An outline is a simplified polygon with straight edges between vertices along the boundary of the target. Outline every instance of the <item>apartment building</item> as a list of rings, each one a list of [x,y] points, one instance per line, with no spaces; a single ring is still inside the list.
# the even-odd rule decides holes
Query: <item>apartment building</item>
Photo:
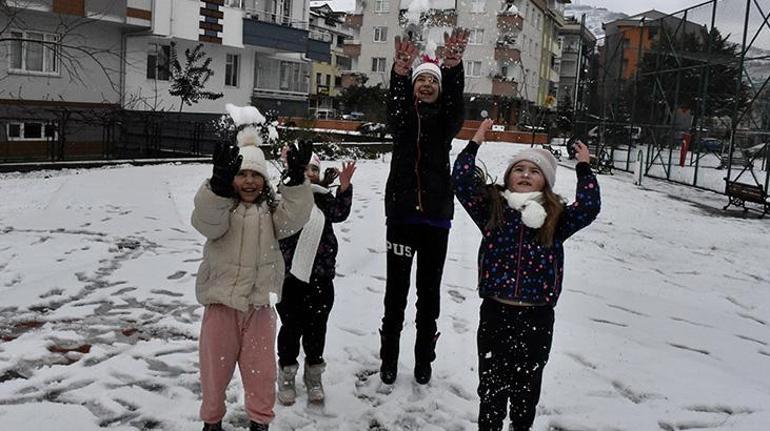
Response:
[[[179,54],[203,42],[206,54],[212,58],[211,66],[215,73],[207,85],[207,91],[223,93],[223,99],[214,101],[204,100],[192,107],[182,109],[205,113],[221,113],[223,101],[243,105],[252,103],[264,111],[271,111],[284,115],[303,115],[307,112],[311,67],[312,60],[324,61],[329,59],[330,41],[316,39],[309,29],[309,0],[169,0],[155,2],[153,6],[151,31],[147,34],[132,35],[127,41],[124,105],[127,109],[142,110],[177,110],[180,102],[169,95],[169,75],[164,72],[173,40]]]
[[[551,82],[558,82],[558,76],[552,76],[553,54],[559,53],[551,42],[558,40],[552,35],[544,39],[544,28],[554,22],[552,16],[561,10],[556,6],[568,0],[555,1],[551,11],[546,0],[472,0],[460,2],[455,0],[439,0],[431,2],[431,9],[421,10],[410,0],[385,0],[363,1],[358,0],[354,14],[350,14],[349,21],[357,23],[360,29],[360,39],[350,41],[347,47],[349,55],[357,61],[359,71],[368,77],[367,85],[381,84],[387,87],[393,56],[393,38],[397,35],[406,35],[416,41],[422,52],[434,54],[442,49],[444,32],[449,32],[456,27],[464,27],[470,31],[469,43],[464,56],[466,106],[469,118],[477,118],[482,110],[502,122],[515,124],[521,107],[544,102]],[[548,70],[542,65],[548,54]]]
[[[351,58],[344,53],[345,41],[353,40],[355,33],[346,23],[346,13],[334,11],[326,2],[310,6],[310,31],[314,39],[328,41],[331,46],[328,59],[314,61],[312,65],[310,91],[310,111],[318,117],[336,116],[335,97],[339,95],[343,87],[343,76],[350,73],[352,65]]]
[[[559,34],[560,29],[564,26],[564,5],[571,2],[571,0],[535,0],[534,2],[542,13],[542,27],[541,32],[542,38],[541,47],[542,51],[539,72],[539,79],[538,94],[536,102],[537,106],[544,106],[548,109],[555,109],[558,98],[558,90],[561,49]]]
[[[558,98],[560,103],[568,101],[576,112],[586,110],[589,97],[585,83],[589,77],[589,70],[596,45],[596,36],[580,21],[574,17],[565,18],[565,24],[558,34],[561,39],[562,54],[561,59]]]
[[[65,132],[69,140],[67,151],[72,155],[101,153],[103,136],[111,131],[100,127],[83,127],[88,124],[102,122],[120,108],[123,86],[122,73],[124,66],[122,58],[124,44],[130,35],[151,32],[154,1],[150,0],[8,0],[0,10],[0,38],[5,39],[0,48],[0,160],[12,160],[36,158],[55,158],[64,150],[59,139]]]

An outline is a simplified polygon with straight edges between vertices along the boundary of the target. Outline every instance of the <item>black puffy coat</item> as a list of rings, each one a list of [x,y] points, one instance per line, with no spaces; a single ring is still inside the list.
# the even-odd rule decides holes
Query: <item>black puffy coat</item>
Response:
[[[452,68],[442,68],[441,94],[436,102],[431,104],[420,102],[414,97],[411,75],[401,76],[392,71],[388,101],[388,123],[393,139],[393,152],[390,171],[386,186],[385,201],[386,218],[424,217],[438,219],[452,219],[454,206],[450,172],[449,154],[452,141],[462,127],[464,120],[463,91],[464,87],[464,74],[462,63]]]

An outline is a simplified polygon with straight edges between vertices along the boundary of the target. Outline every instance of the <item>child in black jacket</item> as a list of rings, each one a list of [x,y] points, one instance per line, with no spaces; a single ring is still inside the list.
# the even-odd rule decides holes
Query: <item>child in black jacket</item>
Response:
[[[464,84],[462,57],[468,38],[468,31],[455,29],[451,36],[445,34],[442,67],[427,60],[412,70],[417,50],[411,41],[396,37],[394,62],[391,74],[387,111],[389,129],[393,137],[393,152],[390,172],[386,187],[385,206],[387,222],[387,261],[384,312],[381,329],[381,361],[380,376],[383,383],[393,384],[397,375],[400,337],[410,283],[411,266],[414,256],[418,254],[416,279],[417,303],[415,357],[414,375],[418,383],[427,384],[431,377],[431,363],[435,358],[435,345],[438,335],[436,321],[439,315],[440,297],[440,286],[454,204],[451,184],[449,154],[452,141],[461,128],[464,120],[463,94]]]
[[[339,175],[340,185],[335,195],[327,188],[337,175],[336,169],[326,175],[323,184],[320,180],[320,159],[314,153],[305,173],[312,185],[315,205],[309,220],[300,232],[279,242],[286,268],[282,299],[276,307],[281,319],[281,326],[278,336],[279,373],[278,378],[278,400],[285,405],[293,405],[296,398],[295,377],[299,367],[297,361],[301,341],[305,356],[305,364],[303,378],[308,394],[308,403],[323,403],[325,396],[321,377],[326,365],[323,356],[328,318],[334,301],[334,281],[338,243],[332,225],[346,220],[349,215],[352,203],[352,188],[351,179],[355,170],[355,162],[345,163]]]

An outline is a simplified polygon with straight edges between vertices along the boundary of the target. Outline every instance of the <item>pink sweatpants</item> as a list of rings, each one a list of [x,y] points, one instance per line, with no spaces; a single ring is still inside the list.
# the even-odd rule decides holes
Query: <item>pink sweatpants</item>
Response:
[[[225,416],[225,393],[237,363],[239,367],[245,394],[245,407],[250,420],[259,423],[269,423],[273,420],[276,394],[275,386],[277,370],[275,354],[276,318],[274,309],[269,306],[253,308],[244,313],[224,305],[212,304],[205,307],[199,342],[199,355],[202,395],[202,404],[200,410],[200,418],[207,423],[216,423]]]

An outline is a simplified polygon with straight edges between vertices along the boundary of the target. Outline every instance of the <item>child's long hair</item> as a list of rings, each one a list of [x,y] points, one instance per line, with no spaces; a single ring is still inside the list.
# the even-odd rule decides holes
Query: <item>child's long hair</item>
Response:
[[[542,191],[544,200],[543,206],[547,214],[544,224],[538,229],[537,236],[539,241],[543,246],[548,247],[552,246],[557,226],[565,207],[564,199],[559,195],[553,192],[550,186],[546,183]],[[502,226],[504,207],[506,204],[501,194],[507,188],[495,183],[493,179],[480,167],[476,166],[475,179],[478,184],[483,184],[486,193],[490,204],[489,207],[490,215],[489,220],[485,228],[489,230],[493,230]],[[508,168],[506,171],[506,183],[509,170]]]

